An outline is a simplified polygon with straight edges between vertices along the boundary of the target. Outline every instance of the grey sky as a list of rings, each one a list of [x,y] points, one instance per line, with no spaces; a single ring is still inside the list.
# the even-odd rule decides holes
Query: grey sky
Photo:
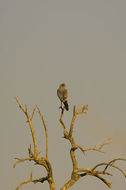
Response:
[[[78,121],[79,131],[75,128],[75,136],[82,145],[91,145],[98,144],[107,137],[112,136],[113,140],[116,145],[112,145],[113,148],[108,149],[110,152],[108,158],[114,157],[114,154],[121,156],[126,156],[125,144],[126,130],[126,90],[125,86],[126,78],[126,8],[126,0],[60,0],[54,1],[48,0],[0,0],[0,71],[1,107],[0,111],[1,117],[1,140],[0,147],[3,152],[1,167],[4,172],[0,173],[2,180],[2,190],[13,189],[23,180],[29,177],[30,166],[28,168],[27,175],[25,175],[27,169],[23,164],[14,169],[12,167],[14,157],[27,156],[27,147],[31,142],[31,138],[29,132],[26,128],[25,120],[23,114],[18,109],[16,103],[13,98],[16,94],[23,104],[27,103],[31,109],[36,103],[39,106],[48,124],[50,140],[50,154],[54,167],[54,175],[57,181],[57,190],[65,182],[70,175],[70,171],[64,169],[63,165],[64,157],[65,155],[67,168],[71,163],[67,154],[69,150],[68,144],[62,140],[62,132],[58,122],[59,112],[58,108],[59,104],[59,100],[56,96],[56,90],[61,82],[65,82],[68,86],[69,94],[70,113],[66,113],[66,123],[72,112],[72,106],[75,104],[79,106],[85,104],[89,104],[89,113]],[[92,189],[93,182],[96,189],[108,189],[104,185],[96,179],[88,178],[85,182],[81,182],[70,189],[83,189],[84,184],[88,189]],[[126,184],[122,178],[116,175],[113,181],[113,190],[124,189]],[[59,163],[55,159],[55,155],[51,154],[51,149],[55,149],[55,152],[60,151],[61,147],[66,152],[61,152]],[[23,189],[35,189],[34,185],[23,186]],[[60,179],[59,172],[64,176],[64,182]],[[42,189],[41,184],[35,188]],[[37,125],[41,124],[36,118]],[[36,126],[37,133],[40,127]],[[87,130],[82,127],[87,125]],[[45,190],[48,187],[45,183]]]

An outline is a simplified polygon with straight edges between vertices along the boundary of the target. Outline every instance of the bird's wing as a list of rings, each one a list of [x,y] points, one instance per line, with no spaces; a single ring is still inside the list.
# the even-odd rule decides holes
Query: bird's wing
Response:
[[[62,102],[63,100],[63,93],[59,88],[57,91],[57,95]]]
[[[64,89],[63,92],[63,100],[64,102],[68,100],[68,93],[67,89]]]

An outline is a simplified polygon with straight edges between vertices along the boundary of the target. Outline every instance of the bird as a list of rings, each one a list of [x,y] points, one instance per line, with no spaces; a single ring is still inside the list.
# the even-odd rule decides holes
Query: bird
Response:
[[[61,102],[61,107],[59,108],[62,108],[62,103],[63,103],[66,110],[68,111],[69,110],[68,99],[68,92],[66,88],[66,84],[65,83],[61,83],[63,84],[60,84],[59,88],[57,90],[57,95]]]

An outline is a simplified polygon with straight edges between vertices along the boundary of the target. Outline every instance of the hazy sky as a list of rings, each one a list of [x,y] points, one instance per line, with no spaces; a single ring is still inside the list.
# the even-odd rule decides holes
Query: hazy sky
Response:
[[[0,145],[2,158],[0,176],[2,183],[1,189],[6,190],[14,189],[22,180],[29,178],[32,165],[28,163],[19,165],[15,170],[12,167],[15,157],[27,157],[27,148],[31,142],[29,130],[22,112],[18,108],[13,96],[18,96],[20,100],[23,104],[27,103],[30,109],[36,104],[40,107],[41,111],[44,115],[48,126],[49,138],[49,154],[54,170],[54,174],[57,190],[64,184],[71,174],[71,161],[69,157],[69,145],[62,137],[62,131],[58,122],[59,114],[59,101],[56,95],[56,90],[61,82],[65,82],[69,91],[69,95],[70,113],[65,113],[66,121],[69,125],[73,104],[80,106],[84,104],[89,104],[89,110],[88,115],[79,117],[75,131],[75,139],[79,143],[84,146],[101,143],[104,138],[112,137],[113,141],[113,145],[108,150],[108,156],[98,155],[100,158],[94,155],[95,163],[99,160],[108,160],[117,156],[126,157],[125,141],[126,135],[126,89],[125,85],[126,81],[126,0],[21,0],[0,0],[0,73],[1,107],[0,111],[1,119],[1,132],[0,137],[1,141]],[[89,177],[79,182],[70,189],[74,190],[87,189],[107,190],[108,188],[97,179]],[[112,190],[125,190],[126,180],[116,173],[112,180],[113,182]],[[35,120],[37,137],[39,138],[40,149],[42,149],[41,144],[45,140],[41,136],[41,130],[40,123],[36,116]],[[32,184],[22,187],[22,190],[35,188],[39,190],[43,188],[48,189],[48,184],[40,185],[42,184],[35,185]],[[92,153],[87,158],[87,166],[92,160]],[[80,157],[80,162],[82,162],[82,167],[85,167],[85,158]],[[57,161],[55,153],[60,154]],[[33,174],[38,172],[35,167]],[[126,172],[126,164],[123,165]]]

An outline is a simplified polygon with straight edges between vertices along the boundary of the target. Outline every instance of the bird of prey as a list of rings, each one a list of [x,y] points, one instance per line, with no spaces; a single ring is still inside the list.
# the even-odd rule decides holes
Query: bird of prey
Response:
[[[61,109],[62,107],[62,102],[64,105],[66,110],[68,111],[69,110],[68,101],[68,92],[66,88],[66,84],[62,83],[57,90],[57,95],[59,98],[61,102]]]

